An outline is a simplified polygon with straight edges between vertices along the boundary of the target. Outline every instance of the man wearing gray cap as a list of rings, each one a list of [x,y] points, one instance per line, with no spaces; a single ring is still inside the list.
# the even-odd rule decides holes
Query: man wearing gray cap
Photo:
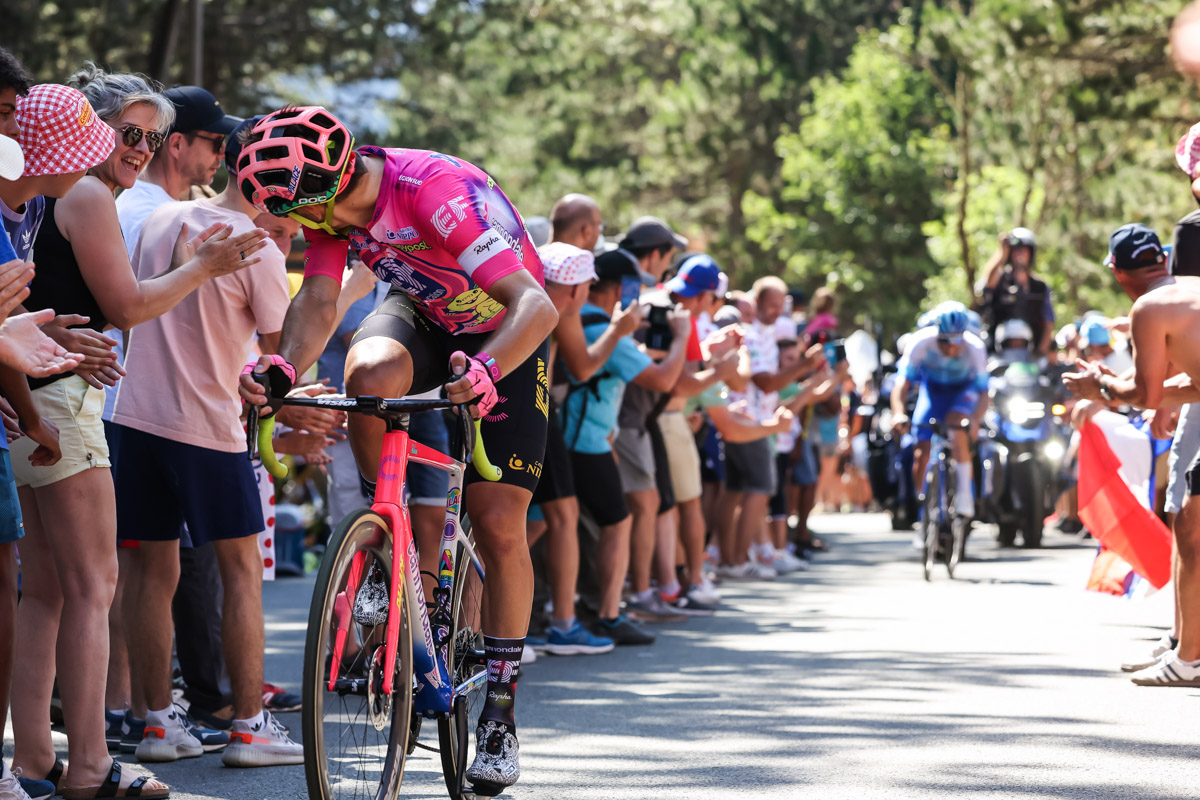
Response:
[[[644,285],[653,286],[661,282],[663,275],[671,263],[675,250],[684,251],[688,246],[688,239],[674,232],[663,220],[650,216],[643,216],[634,221],[619,242],[620,248],[632,254],[639,263],[639,273]]]

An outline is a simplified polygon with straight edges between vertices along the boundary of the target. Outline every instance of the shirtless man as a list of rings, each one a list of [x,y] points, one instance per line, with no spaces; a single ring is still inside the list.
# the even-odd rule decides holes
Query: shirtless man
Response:
[[[1120,286],[1134,302],[1130,316],[1134,369],[1119,377],[1100,362],[1078,362],[1079,372],[1063,375],[1068,390],[1086,399],[1152,409],[1200,400],[1200,352],[1196,351],[1193,332],[1200,319],[1200,278],[1170,276],[1165,255],[1156,234],[1144,225],[1131,223],[1120,228],[1111,236],[1108,263]],[[1175,532],[1180,561],[1175,596],[1182,615],[1178,647],[1163,653],[1155,664],[1130,676],[1135,684],[1153,686],[1200,686],[1200,613],[1188,612],[1200,604],[1200,504],[1190,499],[1200,493],[1200,463],[1196,459],[1188,469],[1188,496],[1176,521]],[[1167,382],[1172,371],[1180,373]]]

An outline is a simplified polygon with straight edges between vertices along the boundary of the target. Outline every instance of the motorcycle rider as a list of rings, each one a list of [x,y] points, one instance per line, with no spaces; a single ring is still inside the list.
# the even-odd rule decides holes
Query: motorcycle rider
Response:
[[[1033,360],[1030,345],[1033,338],[1033,333],[1028,323],[1021,319],[1014,318],[1001,323],[997,326],[995,337],[999,353],[998,364],[1024,363]]]
[[[1048,355],[1054,328],[1054,315],[1050,290],[1044,282],[1032,275],[1037,245],[1035,234],[1029,228],[1019,227],[1000,235],[998,248],[985,267],[983,279],[976,286],[980,309],[991,337],[992,346],[996,348],[999,325],[1011,319],[1023,319],[1030,328],[1035,352],[1038,357]]]
[[[958,485],[968,490],[955,493],[956,512],[965,518],[974,516],[973,475],[970,442],[978,437],[979,427],[988,405],[986,359],[986,349],[982,341],[967,330],[969,321],[966,309],[960,304],[944,304],[933,325],[921,329],[911,336],[898,366],[898,377],[892,391],[893,429],[899,432],[907,429],[913,421],[919,426],[926,426],[934,419],[945,421],[951,429],[952,453]],[[933,432],[929,427],[918,427],[913,469],[914,483],[922,486]],[[910,387],[915,382],[920,386],[916,408],[911,421],[906,413],[905,401]],[[970,421],[967,431],[960,427],[964,420]]]

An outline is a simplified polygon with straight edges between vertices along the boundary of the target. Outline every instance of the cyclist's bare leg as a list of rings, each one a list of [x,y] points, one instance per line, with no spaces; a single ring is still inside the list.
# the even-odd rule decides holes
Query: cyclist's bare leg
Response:
[[[411,389],[413,368],[411,356],[403,345],[388,337],[371,337],[355,343],[348,352],[345,370],[347,396],[370,395],[386,397],[403,397]],[[359,469],[363,476],[373,481],[377,475],[385,426],[383,421],[364,414],[350,414],[348,422],[349,440]]]
[[[477,548],[485,567],[483,629],[488,636],[509,639],[524,638],[527,633],[533,595],[533,570],[525,534],[525,518],[532,493],[525,489],[507,484],[478,482],[470,485],[464,494],[464,502],[471,519]]]
[[[226,662],[229,672],[235,715],[239,719],[253,719],[262,709],[264,634],[261,592],[262,582],[262,558],[256,535],[232,539],[216,540],[214,546],[224,587],[224,599],[222,611],[222,636]]]
[[[632,515],[630,554],[630,573],[632,588],[635,593],[650,589],[650,572],[655,549],[657,512],[660,503],[658,489],[650,489],[642,491],[626,493],[625,497]]]
[[[548,531],[546,545],[546,563],[547,579],[550,585],[554,619],[565,621],[575,617],[575,592],[578,576],[580,557],[578,534],[579,507],[576,497],[566,497],[543,503],[541,507]]]
[[[953,431],[952,440],[952,456],[957,463],[971,464],[970,442],[967,431],[959,427],[967,421],[965,415],[958,413],[947,414],[947,422]]]
[[[596,557],[599,587],[601,592],[599,616],[605,619],[613,619],[619,616],[620,610],[621,593],[629,566],[630,538],[632,519],[632,514],[619,523],[601,527],[599,541],[596,550]]]
[[[913,467],[913,477],[915,489],[918,493],[924,491],[924,482],[926,466],[928,461],[930,450],[930,442],[925,441],[916,443],[914,450]]]
[[[171,647],[174,628],[170,601],[178,585],[180,569],[178,540],[166,541],[141,541],[138,548],[130,551],[131,572],[128,577],[124,606],[126,638],[133,684],[142,686],[142,696],[132,696],[132,713],[138,717],[144,717],[148,708],[157,711],[171,706]]]

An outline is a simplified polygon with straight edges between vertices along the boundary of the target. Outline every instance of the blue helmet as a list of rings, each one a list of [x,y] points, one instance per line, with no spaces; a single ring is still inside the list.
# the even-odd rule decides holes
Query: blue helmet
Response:
[[[961,335],[967,330],[969,322],[968,314],[963,308],[952,308],[943,309],[938,315],[935,322],[939,335]]]

